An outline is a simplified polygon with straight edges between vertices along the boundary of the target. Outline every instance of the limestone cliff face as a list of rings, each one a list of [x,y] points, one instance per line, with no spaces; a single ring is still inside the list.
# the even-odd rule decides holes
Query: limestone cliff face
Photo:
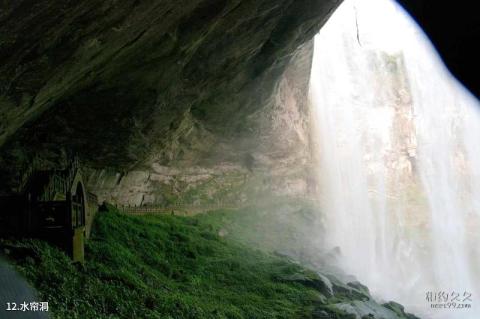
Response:
[[[202,127],[197,130],[224,137],[243,136],[250,128],[245,125],[246,118],[259,110],[271,96],[273,91],[296,49],[312,37],[338,5],[338,0],[264,0],[260,1],[238,0],[234,1],[214,0],[176,1],[133,0],[119,1],[88,0],[79,2],[50,0],[38,1],[2,1],[0,13],[0,145],[11,144],[4,148],[4,153],[19,155],[12,148],[22,148],[27,157],[35,152],[68,148],[78,153],[94,167],[112,166],[128,170],[155,154],[160,155],[163,163],[180,160],[189,154],[182,153],[185,131],[184,121],[190,120]],[[190,145],[200,154],[209,151],[208,139],[201,138],[205,145]]]
[[[168,143],[162,151],[152,156],[133,170],[124,172],[113,169],[91,169],[88,173],[88,185],[102,199],[122,205],[156,205],[169,206],[176,205],[199,206],[209,205],[238,206],[255,201],[262,201],[273,196],[304,196],[308,191],[308,164],[310,160],[308,91],[311,62],[313,50],[312,42],[308,42],[297,50],[274,88],[271,97],[264,100],[264,105],[255,112],[246,117],[244,123],[246,131],[232,137],[221,137],[212,133],[189,112],[185,113],[181,122],[171,133]]]
[[[271,178],[280,180],[275,185],[279,192],[298,192],[307,186],[300,178],[280,181],[286,173],[299,175],[305,161],[307,136],[304,130],[311,47],[308,43],[339,4],[339,0],[234,0],[155,1],[151,0],[99,1],[16,0],[2,2],[0,13],[0,163],[4,190],[16,182],[12,175],[15,166],[29,162],[34,155],[40,155],[46,167],[55,165],[70,151],[77,153],[91,169],[91,182],[99,192],[113,191],[112,196],[133,203],[168,201],[164,186],[168,185],[172,194],[185,193],[192,184],[205,184],[217,175],[229,175],[227,184],[246,186],[251,175],[260,176],[249,189],[260,192]]]
[[[264,0],[260,1],[238,0],[153,1],[147,0],[65,2],[53,0],[35,1],[2,1],[0,13],[0,166],[3,170],[4,190],[16,182],[12,172],[17,165],[29,162],[34,155],[39,155],[46,166],[54,166],[70,151],[77,153],[88,166],[90,186],[106,198],[134,204],[182,201],[243,201],[247,191],[258,196],[265,192],[297,194],[306,190],[305,167],[308,150],[308,135],[305,129],[307,114],[306,102],[312,47],[309,41],[339,4],[338,0]]]

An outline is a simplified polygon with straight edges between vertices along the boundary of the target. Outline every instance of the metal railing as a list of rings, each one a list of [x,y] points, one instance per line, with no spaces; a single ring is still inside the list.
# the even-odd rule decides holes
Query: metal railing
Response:
[[[197,213],[210,211],[224,209],[238,209],[242,207],[239,205],[231,205],[219,203],[218,204],[196,205],[180,205],[162,206],[158,205],[138,206],[115,206],[121,213],[136,215],[134,214],[168,214],[174,212]]]
[[[137,214],[165,214],[173,212],[182,212],[188,214],[194,214],[217,210],[223,209],[232,210],[244,209],[248,207],[272,207],[272,205],[280,205],[284,202],[288,204],[297,202],[305,204],[306,203],[316,207],[321,204],[321,200],[312,198],[308,196],[284,196],[280,199],[276,199],[273,201],[265,200],[267,201],[250,202],[241,202],[237,201],[227,202],[220,202],[209,204],[194,205],[182,204],[174,204],[166,206],[164,205],[142,205],[138,206],[124,205],[116,205],[117,210],[122,213],[134,215]]]

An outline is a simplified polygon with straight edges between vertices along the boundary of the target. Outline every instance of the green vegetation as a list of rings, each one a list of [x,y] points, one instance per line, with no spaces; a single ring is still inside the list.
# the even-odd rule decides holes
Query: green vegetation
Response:
[[[290,255],[301,253],[312,241],[312,234],[316,234],[321,227],[316,222],[315,216],[317,208],[314,203],[306,201],[300,201],[294,202],[290,199],[284,200],[276,198],[275,201],[268,202],[260,206],[251,206],[236,210],[224,209],[211,212],[201,216],[202,221],[206,222],[225,233],[227,238],[228,237],[238,242],[246,243],[248,247],[257,247],[267,252],[277,251],[282,253],[286,252]]]
[[[271,207],[241,209],[234,211],[218,211],[191,217],[164,215],[130,216],[120,214],[112,207],[97,215],[91,238],[86,245],[86,265],[76,265],[60,250],[40,240],[0,240],[0,246],[17,268],[39,291],[42,301],[47,301],[55,318],[163,318],[168,319],[201,318],[246,318],[251,319],[270,318],[335,319],[368,318],[417,319],[412,315],[405,313],[402,306],[392,302],[381,306],[371,298],[368,288],[357,282],[344,283],[334,277],[309,270],[278,253],[271,253],[289,242],[294,242],[287,249],[291,251],[300,250],[305,238],[295,238],[294,234],[307,231],[304,225],[311,224],[309,205],[287,207],[286,203],[279,202]]]
[[[72,265],[69,259],[59,250],[39,240],[25,240],[13,242],[3,241],[1,245],[10,247],[10,256],[19,269],[40,292],[43,300],[48,300],[56,318],[311,318],[316,306],[323,297],[318,289],[305,283],[305,278],[316,276],[284,258],[246,247],[240,243],[219,237],[217,228],[204,217],[193,218],[164,215],[136,217],[122,215],[112,210],[98,214],[92,237],[86,247],[86,266]],[[304,280],[299,281],[285,279],[293,276]]]

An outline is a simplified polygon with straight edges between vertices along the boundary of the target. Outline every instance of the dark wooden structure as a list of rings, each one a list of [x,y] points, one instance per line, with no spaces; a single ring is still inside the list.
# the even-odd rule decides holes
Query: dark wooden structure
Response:
[[[75,262],[84,262],[84,241],[89,235],[94,216],[98,206],[97,196],[87,192],[81,174],[80,164],[77,158],[74,158],[67,163],[63,169],[47,170],[37,169],[34,165],[21,174],[19,185],[14,193],[0,198],[0,235],[7,236],[22,236],[42,238],[58,246],[67,252]]]

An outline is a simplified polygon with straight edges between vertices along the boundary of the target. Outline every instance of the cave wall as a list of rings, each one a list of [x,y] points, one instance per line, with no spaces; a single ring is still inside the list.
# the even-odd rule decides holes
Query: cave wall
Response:
[[[291,60],[274,88],[270,98],[264,100],[263,106],[245,118],[244,125],[248,132],[234,137],[220,137],[209,130],[189,112],[185,113],[183,120],[169,140],[170,146],[162,152],[154,155],[131,171],[120,171],[113,168],[89,169],[87,175],[87,184],[101,199],[121,205],[137,206],[144,205],[158,205],[169,207],[176,205],[193,207],[214,205],[234,207],[270,200],[275,197],[303,197],[310,191],[308,182],[310,157],[308,92],[310,72],[313,50],[313,42],[309,41],[296,50]],[[199,151],[209,149],[200,160]],[[165,162],[164,158],[177,158],[176,161]]]
[[[87,168],[89,187],[104,199],[125,204],[213,203],[221,200],[236,203],[270,194],[299,194],[306,189],[305,173],[307,169],[308,137],[305,129],[307,114],[306,101],[312,46],[309,42],[341,2],[336,0],[265,0],[261,1],[237,0],[154,1],[150,0],[100,1],[21,0],[1,2],[0,15],[0,162],[1,190],[6,193],[16,185],[18,168],[27,164],[35,157],[46,168],[57,167],[71,153],[77,154]]]
[[[65,149],[77,153],[91,166],[99,168],[108,166],[130,171],[151,157],[156,157],[164,165],[183,160],[190,155],[201,161],[213,146],[208,136],[239,138],[249,134],[252,128],[245,125],[246,118],[266,104],[296,49],[313,37],[341,1],[334,0],[290,0],[236,1],[214,0],[174,1],[133,0],[117,1],[90,0],[78,2],[58,0],[16,1],[2,1],[0,13],[0,142],[2,149],[1,167],[26,161],[38,153],[52,161]],[[188,121],[197,123],[204,145],[182,140],[182,131]],[[187,149],[197,147],[193,155]]]

